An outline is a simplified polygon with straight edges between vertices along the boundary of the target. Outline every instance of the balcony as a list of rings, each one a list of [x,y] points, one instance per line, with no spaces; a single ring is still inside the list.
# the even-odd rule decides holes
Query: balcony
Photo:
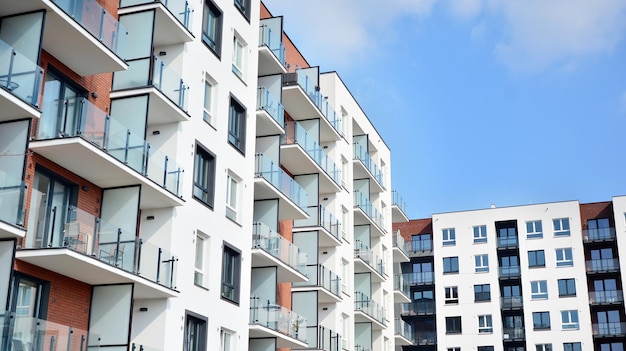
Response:
[[[284,108],[281,103],[279,98],[272,95],[267,87],[260,86],[257,90],[257,107],[256,114],[257,118],[256,129],[256,136],[277,135],[282,135],[284,132]]]
[[[619,269],[619,260],[615,258],[608,259],[594,259],[586,261],[586,271],[589,273],[600,273],[617,272]]]
[[[404,239],[401,235],[400,230],[396,230],[392,236],[393,258],[393,262],[409,262],[410,260],[409,255],[408,246]]]
[[[586,243],[600,242],[615,241],[616,235],[615,228],[598,228],[594,229],[582,230],[583,238],[583,242]]]
[[[2,341],[0,344],[3,350],[35,350],[58,351],[81,351],[89,349],[95,350],[99,348],[100,339],[99,335],[70,326],[28,316],[12,314],[7,314],[3,316],[0,314],[0,321],[2,321]],[[10,345],[4,343],[10,341]]]
[[[306,339],[307,320],[290,310],[267,299],[256,296],[250,297],[249,330],[249,338],[276,338],[277,348],[286,348],[299,347],[304,348],[308,345]]]
[[[507,327],[503,328],[503,341],[506,342],[513,342],[518,341],[525,340],[525,331],[523,327],[511,328],[505,328]]]
[[[421,300],[419,301],[414,301],[407,303],[403,303],[401,313],[402,316],[416,316],[435,315],[435,300]]]
[[[518,246],[518,237],[516,236],[508,236],[504,237],[498,237],[497,240],[497,248],[500,249],[508,249],[517,248]]]
[[[303,231],[318,230],[319,234],[319,244],[321,247],[334,246],[341,246],[341,239],[338,237],[341,230],[341,224],[338,218],[336,217],[322,205],[317,206],[307,206],[307,212],[310,218],[301,220],[294,220],[293,231],[296,232]]]
[[[43,69],[24,55],[16,50],[4,41],[0,40],[0,112],[0,122],[29,117],[36,118],[40,117],[39,104],[39,97],[42,90],[43,80]]]
[[[356,189],[353,194],[354,208],[355,206],[354,217],[354,225],[370,225],[371,231],[371,235],[377,237],[382,236],[386,233],[385,222],[384,218],[381,212],[370,202],[369,198]]]
[[[431,238],[427,240],[414,240],[407,242],[409,257],[413,257],[432,256],[433,252],[433,242]]]
[[[303,349],[312,350],[335,351],[340,351],[341,349],[342,338],[340,334],[324,326],[318,325],[308,326],[306,329],[306,334],[307,346]],[[302,349],[293,347],[291,350]]]
[[[605,323],[593,323],[592,325],[593,337],[597,338],[606,337],[622,337],[626,336],[626,323],[622,322],[609,322]]]
[[[621,304],[624,302],[623,291],[621,290],[609,290],[605,291],[589,291],[589,301],[591,305],[602,305]]]
[[[413,344],[415,346],[421,346],[436,345],[437,341],[437,333],[434,331],[416,331],[415,334],[415,338]]]
[[[359,179],[370,178],[370,191],[374,193],[380,193],[385,191],[384,174],[378,165],[371,157],[366,147],[363,146],[357,143],[353,143],[353,158],[354,162],[353,175],[355,179]]]
[[[286,73],[286,53],[285,48],[282,42],[283,31],[282,30],[282,17],[276,17],[272,18],[261,19],[259,29],[259,46],[258,69],[258,75],[263,76],[275,74],[282,74]]]
[[[315,139],[309,135],[301,124],[297,122],[286,122],[285,127],[285,134],[281,141],[281,164],[293,174],[319,174],[319,193],[335,193],[341,191],[341,169],[329,157]]]
[[[148,95],[148,125],[182,122],[190,119],[187,109],[189,92],[189,85],[182,79],[181,75],[156,56],[129,61],[129,70],[114,73],[112,91],[110,95],[111,99],[123,98],[140,95]]]
[[[398,303],[403,302],[407,303],[411,302],[410,293],[410,286],[408,282],[404,278],[402,274],[394,274],[393,278],[394,288],[393,287],[394,293],[394,303]]]
[[[521,271],[520,266],[506,266],[504,267],[499,267],[499,278],[502,279],[516,279],[520,277],[521,275]]]
[[[10,15],[46,10],[46,15],[44,23],[42,48],[79,75],[86,76],[101,73],[124,70],[128,67],[123,60],[126,43],[127,30],[120,25],[116,18],[104,10],[102,6],[95,0],[22,0],[5,2],[0,10],[0,17]]]
[[[407,204],[402,198],[396,190],[392,190],[392,217],[393,223],[409,222],[409,218],[407,215]]]
[[[300,251],[298,247],[279,234],[270,229],[266,224],[257,222],[253,224],[252,257],[252,267],[266,267],[273,266],[277,267],[277,276],[278,282],[300,282],[307,281],[306,272],[307,254]]]
[[[153,47],[173,45],[193,41],[194,37],[191,32],[194,9],[190,6],[188,1],[180,0],[121,0],[120,3],[118,13],[121,17],[126,14],[150,10],[154,10],[156,14],[154,21]]]
[[[341,124],[340,119],[328,103],[327,99],[323,98],[319,90],[318,79],[319,74],[317,67],[302,69],[297,69],[292,73],[287,73],[283,75],[283,102],[285,109],[294,120],[306,120],[316,118],[320,119],[320,131],[319,135],[326,139],[321,139],[322,142],[331,141],[338,141],[342,139]]]
[[[373,282],[380,282],[385,280],[388,275],[385,271],[385,262],[375,254],[372,250],[358,242],[355,242],[354,255],[354,273],[369,273]]]
[[[304,219],[309,218],[306,209],[308,201],[308,195],[305,191],[296,181],[283,171],[279,164],[275,162],[263,154],[255,154],[255,177],[254,200],[279,199],[279,220]]]
[[[320,264],[313,264],[311,265],[307,265],[306,269],[308,281],[304,282],[294,282],[292,285],[292,291],[310,291],[314,290],[318,291],[318,303],[333,303],[341,301],[341,278],[336,274],[326,267]]]
[[[414,337],[412,325],[405,322],[399,318],[394,319],[394,325],[395,345],[401,346],[405,346],[412,345],[412,341]]]
[[[403,278],[411,285],[430,285],[434,284],[434,272],[413,272],[411,273],[402,273]]]
[[[27,184],[20,179],[14,179],[3,177],[0,180],[3,185],[0,188],[0,239],[7,238],[19,238],[24,237],[25,233],[24,225],[25,213],[24,204],[27,188]]]
[[[504,297],[501,297],[501,309],[504,310],[519,310],[523,308],[523,300],[522,296],[508,296]]]
[[[372,329],[384,329],[387,325],[386,312],[385,308],[378,303],[374,301],[367,295],[359,291],[355,291],[355,313],[354,317],[355,323],[366,322],[372,323]]]
[[[133,132],[126,126],[115,120],[84,98],[50,102],[58,105],[65,118],[56,126],[56,113],[45,114],[41,117],[38,140],[30,142],[31,150],[102,188],[118,187],[142,184],[141,209],[182,206],[182,175],[184,171],[174,160],[161,152],[153,149],[143,136]]]

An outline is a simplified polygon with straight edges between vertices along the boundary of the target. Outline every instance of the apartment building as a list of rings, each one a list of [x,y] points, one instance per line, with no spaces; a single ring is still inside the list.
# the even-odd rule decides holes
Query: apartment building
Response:
[[[249,0],[116,0],[26,0],[17,2],[1,0],[0,15],[0,317],[2,324],[0,350],[263,350],[290,349],[385,351],[393,349],[396,342],[411,343],[397,328],[411,329],[394,318],[394,302],[409,300],[406,292],[394,287],[394,274],[409,257],[401,237],[392,238],[392,222],[408,221],[403,202],[391,189],[391,155],[388,147],[336,72],[323,73],[309,64],[283,30],[282,16],[274,17],[261,2]]]
[[[605,202],[583,204],[573,201],[539,204],[435,214],[430,218],[394,224],[394,230],[406,240],[409,247],[410,262],[401,264],[403,275],[410,285],[411,302],[403,305],[400,311],[403,320],[414,327],[414,345],[402,348],[406,350],[435,350],[576,351],[580,350],[613,351],[625,350],[626,324],[622,284],[624,270],[619,258],[624,251],[626,236],[626,197],[621,196]]]

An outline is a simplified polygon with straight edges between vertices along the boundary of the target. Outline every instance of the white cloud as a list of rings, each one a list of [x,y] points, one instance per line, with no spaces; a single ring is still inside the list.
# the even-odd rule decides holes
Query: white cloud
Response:
[[[454,16],[463,20],[469,20],[474,18],[482,12],[483,8],[483,0],[448,0],[446,3],[450,13]]]

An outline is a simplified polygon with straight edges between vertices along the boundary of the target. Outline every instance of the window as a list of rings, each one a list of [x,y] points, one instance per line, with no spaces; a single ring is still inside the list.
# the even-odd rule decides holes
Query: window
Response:
[[[487,229],[486,225],[481,225],[473,227],[474,243],[486,243],[487,241]]]
[[[477,351],[494,351],[494,346],[478,346]]]
[[[535,221],[527,221],[526,223],[527,235],[527,239],[543,238],[542,223],[539,219]]]
[[[581,344],[580,342],[575,342],[571,343],[564,343],[563,346],[563,350],[566,351],[582,351]]]
[[[544,250],[538,250],[534,251],[528,251],[529,266],[530,268],[535,267],[545,267],[545,255]]]
[[[445,304],[458,304],[458,288],[457,286],[454,286],[450,287],[446,287],[444,288],[445,292]]]
[[[569,236],[570,234],[569,218],[560,218],[558,219],[553,219],[554,235],[555,236]]]
[[[490,284],[482,284],[478,285],[474,285],[475,302],[484,301],[490,301]]]
[[[448,228],[446,229],[442,229],[443,245],[446,246],[454,246],[456,243],[455,228]]]
[[[575,279],[571,278],[567,279],[559,279],[558,281],[559,297],[576,296],[576,294]]]
[[[349,217],[349,213],[346,207],[342,206],[342,217],[341,228],[342,238],[348,241],[350,240],[349,235],[349,231],[346,229],[350,228],[348,219]]]
[[[611,233],[610,223],[608,218],[600,218],[596,219],[588,219],[587,224],[588,229],[587,232],[586,240],[598,240],[609,239],[615,235]]]
[[[550,323],[549,312],[545,311],[543,312],[533,312],[533,327],[535,330],[540,329],[550,329]]]
[[[238,221],[238,211],[240,187],[240,179],[235,175],[229,172],[227,176],[226,197],[226,217],[236,222]]]
[[[213,110],[215,91],[215,82],[208,77],[205,77],[204,94],[203,116],[203,120],[209,124],[214,126],[214,121],[213,117],[214,115]]]
[[[233,332],[224,329],[220,329],[220,351],[233,351],[235,350],[234,343],[236,339]]]
[[[624,343],[622,342],[613,342],[611,343],[606,343],[600,344],[600,351],[624,351]]]
[[[341,159],[341,186],[347,189],[349,171],[348,170],[348,161],[342,154]]]
[[[229,118],[229,132],[228,139],[229,143],[235,147],[240,151],[245,154],[245,146],[246,124],[246,110],[235,98],[231,97],[230,103]]]
[[[569,266],[573,266],[572,252],[572,248],[558,248],[560,249],[556,249],[556,266],[558,267]]]
[[[492,316],[490,315],[481,315],[479,316],[478,317],[478,332],[481,333],[492,333],[493,331],[492,320]]]
[[[207,329],[207,318],[188,311],[187,311],[185,316],[184,339],[184,351],[206,351]]]
[[[488,272],[489,270],[488,255],[486,254],[482,254],[484,255],[476,255],[475,258],[475,272]]]
[[[208,237],[201,233],[196,233],[195,252],[195,256],[194,279],[194,284],[198,286],[204,287],[207,280],[205,274],[206,270],[205,268],[206,262],[205,253],[208,252]]]
[[[430,237],[430,234],[417,234],[411,236],[411,252],[418,252],[431,251],[432,249],[432,241]]]
[[[199,145],[196,145],[196,151],[194,169],[194,182],[193,197],[203,202],[212,208],[214,199],[215,175],[215,156]]]
[[[244,42],[235,34],[234,39],[232,59],[232,70],[239,78],[244,79],[244,70],[245,60],[246,46]]]
[[[445,318],[446,322],[446,334],[459,334],[462,332],[461,325],[461,318],[460,316],[457,316],[453,317],[447,317]]]
[[[579,329],[578,311],[576,310],[564,310],[566,311],[561,311],[562,327],[562,329]]]
[[[241,256],[239,252],[225,244],[223,252],[222,269],[222,285],[221,296],[226,299],[236,303],[240,302],[239,301],[240,271],[240,264]]]
[[[444,257],[443,260],[443,267],[444,265],[443,273],[458,273],[459,271],[458,261],[458,257]]]
[[[450,348],[447,348],[447,351],[461,351],[461,348],[459,347],[454,347]]]
[[[553,351],[552,346],[552,344],[536,344],[536,351]]]
[[[204,0],[202,35],[202,40],[219,58],[221,55],[222,13],[218,7],[210,0]]]
[[[539,281],[531,281],[531,299],[548,299],[547,282],[546,280],[543,280]]]
[[[250,0],[234,0],[234,4],[235,6],[248,21],[250,18]]]

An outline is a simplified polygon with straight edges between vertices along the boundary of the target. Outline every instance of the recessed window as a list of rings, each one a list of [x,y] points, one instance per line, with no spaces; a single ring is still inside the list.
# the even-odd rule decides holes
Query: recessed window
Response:
[[[232,145],[244,154],[245,154],[245,147],[246,125],[246,111],[244,107],[235,99],[232,96],[230,101],[229,118],[229,127],[228,142]]]
[[[609,343],[604,343],[600,344],[600,351],[624,351],[624,342],[607,342]]]
[[[210,0],[204,0],[203,18],[202,35],[202,40],[219,58],[221,55],[221,46],[222,24],[222,13],[218,7]]]
[[[486,301],[490,301],[490,284],[480,284],[478,285],[474,285],[474,293],[475,297],[474,301],[477,302]]]
[[[550,320],[549,313],[548,311],[544,311],[542,312],[533,312],[533,328],[536,330],[546,329],[550,329]]]
[[[234,4],[235,6],[246,19],[249,20],[250,18],[250,0],[234,0]]]
[[[547,285],[547,281],[545,280],[542,280],[538,281],[531,281],[531,299],[547,299],[548,297]]]
[[[445,228],[447,229],[442,229],[442,233],[443,243],[441,243],[445,246],[453,246],[457,243],[456,242],[455,228]]]
[[[236,33],[233,40],[232,68],[233,73],[235,73],[239,78],[244,79],[244,72],[245,74],[244,68],[245,62],[246,44],[242,41]]]
[[[206,344],[207,336],[207,323],[208,319],[206,317],[187,311],[185,316],[184,339],[184,351],[205,351],[207,346]]]
[[[572,248],[560,248],[555,250],[556,254],[556,266],[559,267],[569,266],[573,266],[573,263]]]
[[[558,281],[559,297],[576,296],[576,292],[575,279],[571,278],[567,279],[559,279]]]
[[[446,322],[446,334],[461,334],[462,331],[461,326],[461,316],[456,316],[454,317],[447,317],[445,318]]]
[[[542,223],[539,219],[534,221],[526,221],[527,237],[529,239],[542,238],[543,236]]]
[[[489,272],[489,266],[488,257],[487,253],[482,255],[476,255],[475,258],[475,272],[479,273],[480,272]]]
[[[481,315],[479,316],[478,317],[478,330],[479,334],[493,333],[492,316],[490,315]]]
[[[458,287],[456,286],[452,286],[450,287],[446,287],[444,288],[445,294],[445,304],[458,304]]]
[[[240,274],[241,258],[241,254],[233,248],[225,244],[223,249],[222,270],[222,284],[221,297],[233,302],[238,303],[239,301]]]
[[[577,310],[564,310],[566,311],[561,311],[562,327],[562,329],[579,329],[579,325],[578,312]]]
[[[231,172],[229,172],[227,176],[226,195],[226,217],[238,223],[239,206],[240,200],[241,184],[240,186],[241,179]]]
[[[454,347],[450,348],[447,348],[447,351],[461,351],[461,348],[459,347]]]
[[[443,260],[443,273],[459,273],[458,257],[444,257]]]
[[[194,166],[194,182],[193,197],[208,205],[212,208],[214,199],[215,175],[215,156],[207,150],[197,144]]]
[[[480,226],[475,226],[473,227],[473,231],[474,243],[486,243],[488,239],[487,238],[487,229],[486,225],[478,225]]]
[[[205,288],[207,279],[206,260],[207,255],[209,246],[209,237],[201,233],[196,233],[195,252],[194,279],[194,284]]]
[[[494,346],[478,346],[477,351],[494,351]]]
[[[235,349],[234,345],[236,340],[234,332],[225,329],[221,329],[220,332],[220,351],[234,351]]]
[[[215,117],[214,108],[214,101],[216,94],[216,83],[206,75],[204,82],[204,95],[203,116],[203,120],[209,124],[215,126],[214,115]]]
[[[536,350],[534,351],[553,351],[552,346],[552,344],[536,344]]]
[[[533,251],[528,251],[529,267],[545,267],[545,255],[544,250],[537,250]]]
[[[574,342],[572,343],[563,343],[563,350],[566,351],[582,351],[581,343],[579,342]]]
[[[570,229],[569,218],[560,218],[556,219],[553,219],[553,222],[554,236],[569,236],[570,234]]]

